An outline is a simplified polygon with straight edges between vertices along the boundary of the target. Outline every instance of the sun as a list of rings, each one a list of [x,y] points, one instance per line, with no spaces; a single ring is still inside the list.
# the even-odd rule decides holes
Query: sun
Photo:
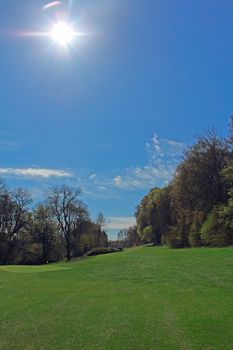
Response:
[[[76,35],[76,33],[73,29],[71,25],[65,22],[59,22],[54,24],[51,30],[51,32],[50,34],[55,43],[56,43],[61,46],[66,47],[71,44],[74,39]]]
[[[19,32],[17,35],[21,37],[29,37],[34,38],[43,37],[53,41],[56,45],[60,47],[62,52],[63,51],[68,52],[70,47],[73,48],[78,44],[78,40],[79,38],[81,42],[81,38],[91,34],[76,29],[74,23],[67,21],[58,20],[57,22],[53,22],[51,23],[49,28],[47,28],[47,31],[27,31]]]

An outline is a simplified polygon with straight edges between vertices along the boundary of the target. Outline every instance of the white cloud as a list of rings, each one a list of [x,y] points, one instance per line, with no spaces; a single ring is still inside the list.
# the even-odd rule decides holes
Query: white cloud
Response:
[[[102,191],[105,191],[107,188],[104,186],[97,186],[97,190],[98,189]]]
[[[127,173],[129,173],[122,176],[117,176],[114,178],[114,182],[115,186],[122,189],[139,188],[141,187],[141,183],[139,179],[137,177],[134,170],[131,171],[127,170]]]
[[[118,230],[130,228],[128,227],[135,225],[135,218],[133,217],[108,217],[107,220],[107,228],[110,229],[118,229]]]
[[[95,172],[93,175],[92,173],[89,177],[90,180],[95,180],[97,178],[97,174]]]
[[[55,169],[37,168],[0,168],[0,175],[12,175],[17,176],[36,177],[44,178],[59,177],[73,177],[72,173],[64,170]]]
[[[126,189],[130,190],[137,189],[146,189],[155,186],[162,186],[170,180],[180,158],[186,146],[184,143],[166,139],[160,139],[155,133],[153,137],[146,145],[146,149],[149,157],[148,164],[144,166],[139,166],[130,168],[123,170],[113,178],[113,182],[115,186],[121,189]]]
[[[167,139],[161,138],[159,138],[156,132],[151,140],[151,141],[146,144],[146,149],[150,158],[150,162],[156,162],[160,161],[165,158],[174,157],[180,157],[186,147],[185,143]]]
[[[51,182],[60,178],[70,185],[80,187],[84,195],[95,200],[121,199],[123,190],[130,192],[140,190],[146,190],[156,186],[163,186],[170,181],[177,165],[186,146],[183,142],[160,138],[155,133],[150,142],[146,143],[147,160],[144,165],[138,165],[110,171],[106,173],[87,172],[86,170],[79,170],[79,175],[66,170],[41,168],[34,166],[30,168],[0,168],[0,176],[18,178],[22,177],[28,179],[41,180],[48,179],[47,185]]]
[[[147,190],[152,187],[158,186],[163,186],[170,181],[180,159],[186,146],[184,143],[159,137],[155,133],[150,142],[145,144],[148,159],[145,165],[141,165],[120,169],[103,174],[99,173],[92,173],[86,176],[82,176],[79,180],[79,185],[83,190],[84,194],[95,199],[99,199],[122,198],[122,191]]]
[[[122,177],[121,176],[117,176],[114,178],[114,182],[117,187],[121,187],[122,181]]]

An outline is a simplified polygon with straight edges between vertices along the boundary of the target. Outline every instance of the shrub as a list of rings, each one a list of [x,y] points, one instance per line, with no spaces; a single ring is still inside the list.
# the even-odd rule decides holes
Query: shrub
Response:
[[[229,244],[229,237],[228,232],[225,227],[221,221],[220,215],[220,211],[218,207],[215,207],[211,213],[208,216],[201,229],[201,240],[202,238],[204,244],[208,246],[214,246],[218,247],[225,246]]]
[[[106,247],[97,247],[99,248],[95,248],[86,253],[85,257],[86,256],[93,256],[97,255],[113,253],[122,251],[124,249],[120,248]]]
[[[175,225],[170,227],[167,236],[167,243],[170,248],[183,248],[184,246],[184,236],[180,229]]]
[[[197,247],[202,245],[201,235],[200,231],[202,227],[204,221],[204,213],[202,212],[195,212],[194,214],[194,218],[189,231],[189,235],[188,237],[189,243],[191,247]]]
[[[153,228],[150,224],[150,226],[146,226],[143,231],[142,238],[144,240],[149,243],[149,242],[153,241],[153,235],[154,237]]]

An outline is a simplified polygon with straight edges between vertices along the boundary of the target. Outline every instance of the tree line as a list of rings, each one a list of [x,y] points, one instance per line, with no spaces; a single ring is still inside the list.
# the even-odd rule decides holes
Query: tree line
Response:
[[[135,214],[137,225],[137,232],[141,239],[147,242],[152,242],[157,245],[166,244],[173,248],[208,246],[227,246],[233,244],[233,116],[231,118],[228,137],[224,138],[219,137],[216,132],[212,130],[205,134],[197,138],[196,142],[186,150],[180,163],[177,167],[173,177],[169,184],[161,188],[153,188],[149,192],[141,201],[137,207]]]
[[[144,242],[139,235],[137,231],[137,226],[135,225],[136,226],[132,226],[127,229],[122,229],[118,232],[116,240],[113,240],[109,241],[109,245],[112,247],[124,249],[122,248],[128,248],[140,245],[142,245]]]
[[[108,245],[108,240],[107,235],[103,229],[104,223],[104,217],[102,213],[99,213],[95,222],[91,221],[87,206],[79,199],[81,192],[80,190],[66,185],[61,185],[50,188],[43,202],[32,208],[32,198],[30,192],[22,188],[11,190],[1,180],[0,185],[0,264],[40,264],[58,261],[65,258],[69,260],[73,257],[81,256],[93,248],[101,246],[104,247]]]

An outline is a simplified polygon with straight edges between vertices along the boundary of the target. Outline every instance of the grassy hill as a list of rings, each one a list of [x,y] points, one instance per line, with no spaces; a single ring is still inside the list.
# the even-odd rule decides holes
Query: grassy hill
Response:
[[[233,328],[233,248],[211,249],[195,249],[173,250],[166,248],[141,247],[110,255],[92,257],[68,263],[62,263],[43,266],[12,266],[0,267],[0,349],[9,350],[17,349],[21,350],[111,349],[115,350],[184,349],[217,349],[232,350]]]

